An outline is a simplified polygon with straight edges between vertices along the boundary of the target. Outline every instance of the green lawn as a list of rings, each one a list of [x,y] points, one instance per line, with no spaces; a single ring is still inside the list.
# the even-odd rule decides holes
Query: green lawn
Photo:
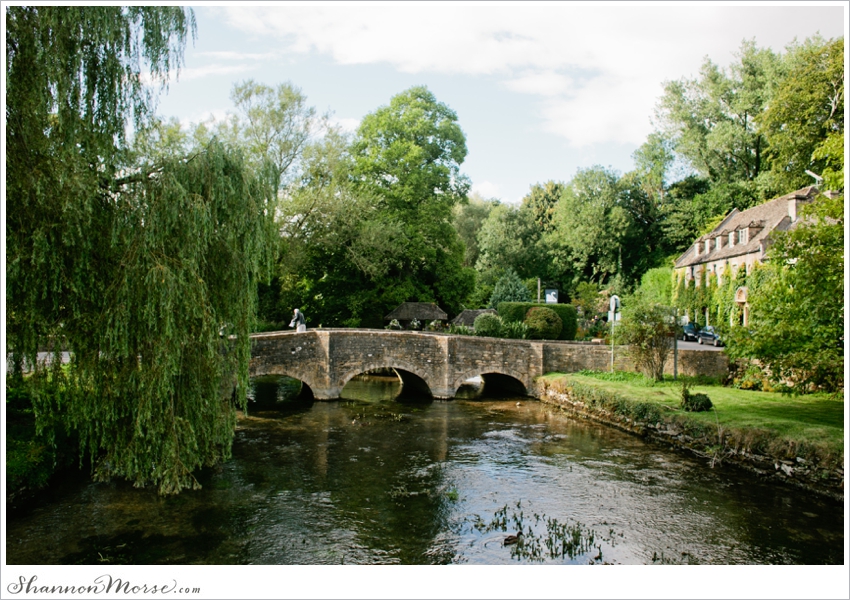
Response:
[[[722,427],[729,428],[769,430],[786,439],[816,445],[825,444],[832,452],[844,453],[844,402],[841,396],[822,394],[794,396],[777,393],[744,390],[716,385],[694,385],[690,388],[692,393],[706,393],[717,410],[699,413],[682,413],[695,420],[714,425],[717,419]],[[584,373],[577,374],[548,374],[546,378],[564,377],[577,383],[597,387],[631,400],[662,405],[672,409],[678,409],[681,401],[681,383],[670,380],[656,383],[640,375],[627,373]]]

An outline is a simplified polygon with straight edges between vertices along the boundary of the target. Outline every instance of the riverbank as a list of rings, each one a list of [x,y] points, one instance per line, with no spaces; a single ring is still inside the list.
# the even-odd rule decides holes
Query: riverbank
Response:
[[[713,385],[693,385],[690,392],[708,394],[715,408],[698,414],[681,410],[681,384],[666,381],[657,384],[636,374],[615,374],[613,378],[604,374],[563,374],[553,373],[537,379],[536,395],[541,401],[558,406],[575,416],[599,422],[688,451],[707,460],[711,466],[730,464],[767,478],[776,480],[841,501],[844,497],[844,414],[843,399],[821,395],[795,397],[772,393],[741,390]]]

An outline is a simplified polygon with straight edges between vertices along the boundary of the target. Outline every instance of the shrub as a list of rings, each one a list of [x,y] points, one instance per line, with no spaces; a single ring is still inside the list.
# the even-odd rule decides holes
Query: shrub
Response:
[[[702,393],[692,394],[686,382],[684,382],[682,388],[682,398],[681,407],[688,412],[701,412],[710,410],[713,405],[711,401],[707,395]]]
[[[528,339],[530,328],[523,322],[503,322],[503,326],[499,337],[510,339]]]
[[[629,352],[635,363],[647,376],[651,376],[657,381],[662,381],[665,363],[672,352],[675,332],[675,327],[672,322],[670,308],[649,302],[642,301],[639,297],[633,297],[633,301],[627,304],[623,312],[622,324],[614,334],[620,342],[630,345]]]
[[[499,337],[503,327],[503,321],[497,314],[491,313],[482,313],[475,318],[474,325],[475,335],[487,337]]]
[[[558,339],[563,327],[563,324],[559,316],[551,309],[544,307],[534,307],[529,310],[524,321],[529,330],[529,339]]]
[[[470,328],[463,325],[457,325],[451,324],[448,328],[447,332],[450,334],[459,335],[473,335],[474,333]]]
[[[385,327],[386,329],[395,330],[400,330],[403,328],[397,319],[392,319],[389,324]]]
[[[547,304],[543,305],[538,303],[524,302],[503,302],[499,304],[497,309],[499,314],[505,322],[523,322],[529,310],[536,307],[549,309],[553,311],[560,317],[562,324],[561,333],[557,339],[564,340],[572,340],[576,339],[577,327],[577,315],[576,308],[569,304]]]
[[[422,326],[420,321],[418,319],[414,318],[414,320],[413,318],[407,327],[411,330],[420,330]]]

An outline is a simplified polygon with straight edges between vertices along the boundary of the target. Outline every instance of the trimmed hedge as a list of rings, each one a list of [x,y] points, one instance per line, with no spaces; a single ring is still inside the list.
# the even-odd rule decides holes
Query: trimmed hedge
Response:
[[[529,330],[529,338],[534,339],[545,339],[554,340],[558,338],[563,328],[562,322],[559,316],[553,310],[540,306],[531,308],[528,312],[524,322]]]
[[[535,307],[544,307],[553,310],[560,318],[562,322],[562,329],[558,339],[561,340],[574,340],[577,332],[577,315],[575,307],[569,304],[550,304],[523,302],[501,302],[497,308],[497,312],[505,322],[523,322],[529,310]]]

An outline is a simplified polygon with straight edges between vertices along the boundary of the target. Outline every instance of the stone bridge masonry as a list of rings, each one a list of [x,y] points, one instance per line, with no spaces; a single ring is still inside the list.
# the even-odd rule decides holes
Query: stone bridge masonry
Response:
[[[284,375],[298,379],[308,386],[316,400],[338,399],[345,384],[357,375],[375,369],[390,368],[399,373],[406,391],[413,390],[445,399],[454,397],[464,380],[481,375],[485,386],[492,391],[530,395],[534,393],[534,378],[549,372],[574,372],[584,369],[605,370],[610,367],[610,347],[578,342],[515,340],[421,332],[354,329],[316,329],[305,332],[272,332],[252,335],[251,376]],[[728,362],[723,352],[679,351],[679,373],[722,375],[728,372]],[[623,347],[615,348],[615,369],[634,370]],[[667,370],[672,372],[672,359]]]

